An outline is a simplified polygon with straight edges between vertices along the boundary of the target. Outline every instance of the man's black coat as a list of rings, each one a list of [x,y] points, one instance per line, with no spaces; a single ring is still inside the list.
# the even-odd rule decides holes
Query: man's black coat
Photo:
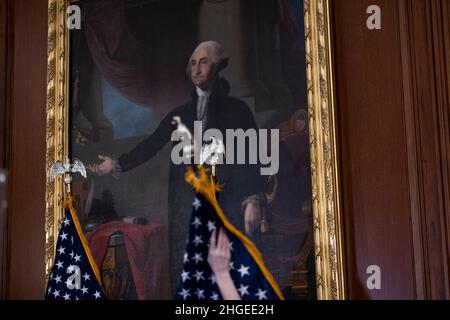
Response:
[[[181,271],[184,250],[189,228],[189,222],[194,194],[190,186],[185,182],[184,177],[187,167],[186,165],[175,165],[170,160],[169,197],[169,241],[171,266],[172,288],[176,288]],[[259,165],[235,165],[217,165],[217,172],[218,182],[223,185],[223,190],[219,195],[219,202],[224,212],[232,224],[239,229],[243,231],[244,224],[242,208],[242,202],[249,196],[263,192],[263,178],[260,174]],[[258,129],[251,111],[244,102],[229,95],[229,83],[223,79],[218,79],[212,89],[208,103],[205,130],[212,128],[219,129],[225,139],[226,129]],[[172,111],[163,119],[154,133],[144,140],[128,153],[123,155],[118,160],[123,173],[136,167],[155,156],[170,140],[174,127],[172,123],[173,116],[179,116],[184,124],[193,132],[194,123],[197,119],[196,105],[198,96],[195,89],[193,90],[192,99]],[[226,141],[224,141],[226,151]]]

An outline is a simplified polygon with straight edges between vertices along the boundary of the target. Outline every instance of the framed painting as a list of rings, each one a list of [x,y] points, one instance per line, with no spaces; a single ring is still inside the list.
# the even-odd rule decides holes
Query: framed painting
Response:
[[[190,164],[181,159],[173,135],[177,119],[195,134],[216,130],[224,141],[226,160],[213,167],[216,179],[222,186],[218,201],[232,224],[254,243],[286,299],[345,299],[344,267],[338,181],[338,151],[336,146],[329,8],[329,0],[49,0],[47,131],[47,169],[66,156],[79,159],[88,167],[87,179],[74,177],[72,188],[77,214],[99,268],[106,296],[111,299],[173,299],[178,285],[194,193],[184,179],[184,173]],[[46,266],[47,276],[54,259],[59,225],[63,214],[62,201],[66,190],[62,180],[51,181],[49,175],[46,191]]]

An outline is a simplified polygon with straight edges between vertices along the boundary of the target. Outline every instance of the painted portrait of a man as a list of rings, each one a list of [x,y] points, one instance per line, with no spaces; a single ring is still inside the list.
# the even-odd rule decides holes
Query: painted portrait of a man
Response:
[[[276,138],[265,136],[269,159],[277,159],[277,170],[271,174],[262,174],[263,162],[250,160],[252,147],[261,146],[262,136],[245,136],[246,152],[240,156],[237,146],[224,139],[225,162],[216,166],[217,180],[223,188],[217,199],[231,223],[245,234],[258,247],[287,299],[311,299],[315,297],[314,270],[311,240],[311,190],[310,181],[302,0],[226,1],[190,0],[114,0],[94,1],[82,0],[80,4],[83,16],[82,29],[71,31],[71,146],[72,154],[88,165],[88,180],[76,182],[74,187],[78,195],[78,212],[111,299],[170,299],[174,296],[181,273],[194,192],[183,176],[190,164],[174,162],[171,156],[174,145],[172,134],[177,129],[173,119],[180,119],[191,133],[217,130],[225,138],[228,130],[259,133],[263,130],[277,130]]]

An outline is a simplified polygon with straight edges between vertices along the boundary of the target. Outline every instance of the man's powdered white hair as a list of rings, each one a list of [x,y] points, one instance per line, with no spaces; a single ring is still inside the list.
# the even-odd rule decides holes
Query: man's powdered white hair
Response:
[[[227,67],[229,59],[228,55],[223,48],[221,44],[215,41],[206,41],[199,44],[193,52],[193,53],[199,49],[204,48],[209,48],[208,53],[210,59],[215,67],[216,74]],[[192,54],[187,65],[186,71],[189,76],[191,72],[191,64]]]

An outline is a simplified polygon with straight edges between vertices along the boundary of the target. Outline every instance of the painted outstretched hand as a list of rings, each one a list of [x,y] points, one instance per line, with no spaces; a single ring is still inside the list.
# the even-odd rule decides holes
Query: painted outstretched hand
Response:
[[[99,163],[89,164],[87,167],[87,169],[96,174],[100,176],[102,176],[110,173],[114,169],[116,162],[111,158],[107,156],[99,155],[98,158],[103,161],[102,162],[98,164]]]

